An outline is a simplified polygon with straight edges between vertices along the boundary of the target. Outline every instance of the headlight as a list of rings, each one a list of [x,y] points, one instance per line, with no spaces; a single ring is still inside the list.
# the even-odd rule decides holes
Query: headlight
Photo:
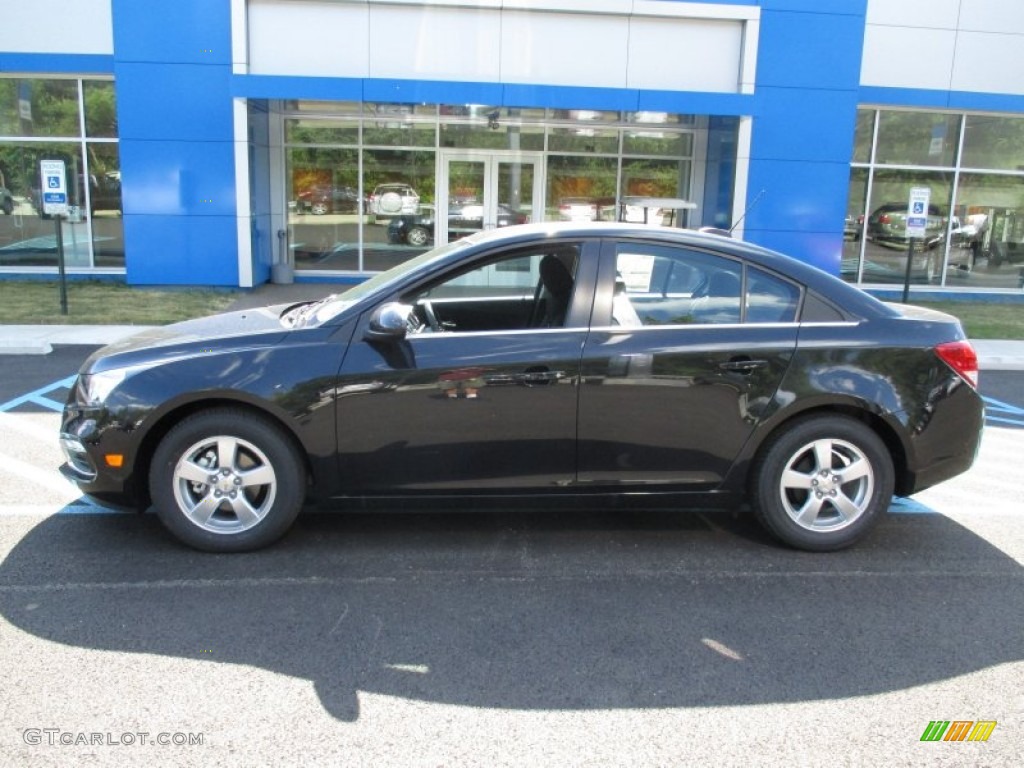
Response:
[[[76,399],[80,404],[88,406],[97,406],[103,404],[113,390],[127,378],[149,367],[149,364],[113,369],[97,373],[79,375],[76,391]]]

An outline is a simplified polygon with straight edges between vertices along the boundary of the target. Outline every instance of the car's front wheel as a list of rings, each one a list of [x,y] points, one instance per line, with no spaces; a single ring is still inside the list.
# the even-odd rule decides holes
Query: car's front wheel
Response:
[[[406,238],[408,244],[412,246],[422,246],[428,243],[430,235],[426,228],[417,225],[412,227],[408,232]]]
[[[249,551],[269,545],[284,535],[301,509],[305,493],[305,475],[302,461],[292,443],[279,427],[259,416],[240,409],[222,408],[197,413],[185,419],[169,431],[157,447],[150,470],[150,491],[154,506],[162,522],[181,541],[198,549],[215,552]]]
[[[894,469],[889,451],[878,435],[863,423],[842,416],[814,416],[796,422],[769,440],[754,464],[752,498],[755,513],[762,524],[780,540],[796,548],[812,551],[831,551],[850,546],[862,537],[888,507],[894,489]]]

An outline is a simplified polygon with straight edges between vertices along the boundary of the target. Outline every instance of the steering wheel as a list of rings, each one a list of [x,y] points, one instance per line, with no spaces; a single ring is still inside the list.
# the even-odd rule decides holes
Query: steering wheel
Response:
[[[431,301],[424,299],[420,303],[423,308],[427,323],[428,326],[432,332],[437,333],[442,331],[442,327],[436,315]]]

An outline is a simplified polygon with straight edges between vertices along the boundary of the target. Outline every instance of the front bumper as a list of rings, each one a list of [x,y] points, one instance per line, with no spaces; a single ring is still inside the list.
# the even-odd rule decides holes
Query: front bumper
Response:
[[[58,469],[62,475],[77,486],[80,491],[105,503],[121,506],[135,506],[138,498],[133,481],[131,457],[126,455],[124,435],[115,428],[101,428],[100,414],[70,405],[65,407],[59,441],[66,462]],[[109,467],[105,457],[115,453],[124,457],[120,467]]]

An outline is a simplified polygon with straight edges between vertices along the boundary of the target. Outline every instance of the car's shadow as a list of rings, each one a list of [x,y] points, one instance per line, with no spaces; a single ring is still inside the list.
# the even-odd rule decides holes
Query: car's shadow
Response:
[[[531,512],[304,515],[284,542],[264,552],[231,557],[199,554],[174,543],[152,515],[53,516],[29,531],[0,566],[0,612],[11,624],[41,638],[78,647],[242,664],[312,680],[326,710],[345,721],[357,718],[360,691],[469,706],[527,709],[576,709],[722,706],[839,698],[904,689],[1024,658],[1022,569],[1016,562],[962,527],[938,515],[891,515],[857,549],[829,555],[799,553],[774,545],[745,517],[647,512]]]

